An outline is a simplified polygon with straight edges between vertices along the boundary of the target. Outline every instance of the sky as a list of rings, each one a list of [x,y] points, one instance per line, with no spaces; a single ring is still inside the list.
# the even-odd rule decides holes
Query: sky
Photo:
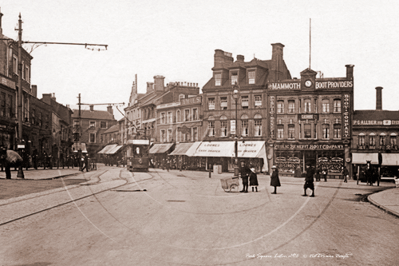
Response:
[[[397,44],[399,40],[399,1],[343,0],[334,1],[312,0],[287,1],[283,0],[247,0],[243,1],[211,0],[108,0],[71,0],[65,1],[43,0],[14,0],[0,3],[3,34],[17,40],[18,14],[22,15],[23,41],[107,44],[107,51],[93,51],[77,45],[38,45],[24,44],[25,50],[32,50],[31,83],[38,86],[38,98],[44,93],[55,93],[57,102],[77,108],[79,92],[83,103],[126,103],[119,106],[120,111],[127,105],[136,73],[138,77],[138,93],[145,93],[147,82],[153,82],[155,74],[165,76],[165,83],[178,81],[195,82],[201,89],[212,76],[215,48],[232,53],[234,58],[239,54],[245,56],[245,61],[250,61],[255,57],[262,60],[271,60],[272,43],[284,43],[284,60],[293,77],[300,77],[300,72],[309,67],[309,55],[311,54],[311,69],[324,72],[324,77],[345,77],[347,64],[354,64],[354,110],[375,109],[375,87],[383,86],[382,102],[384,110],[399,110],[397,87],[399,52]],[[94,110],[106,110],[106,105],[97,105]],[[114,108],[115,119],[121,119],[122,115]],[[309,48],[309,28],[311,28],[311,53]],[[89,105],[81,108],[88,109]]]

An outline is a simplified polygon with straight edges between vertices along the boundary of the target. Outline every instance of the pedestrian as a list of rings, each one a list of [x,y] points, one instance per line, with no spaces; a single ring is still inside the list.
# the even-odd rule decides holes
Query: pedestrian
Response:
[[[272,166],[272,173],[270,182],[270,186],[273,186],[275,191],[270,194],[277,194],[277,187],[279,187],[281,186],[279,178],[279,174],[278,169],[276,166]]]
[[[320,175],[322,174],[321,171],[319,164],[318,166],[316,166],[315,172],[315,176],[316,182],[319,182],[320,180]]]
[[[325,182],[327,182],[327,177],[328,171],[327,167],[324,167],[322,171],[322,175],[324,179]]]
[[[349,175],[349,171],[348,170],[346,167],[343,167],[343,174],[344,182],[347,183]]]
[[[314,172],[314,168],[309,165],[307,165],[306,168],[305,177],[304,192],[303,196],[307,196],[306,192],[307,188],[311,189],[312,191],[312,195],[311,193],[310,197],[314,197],[314,177],[313,179]]]
[[[82,171],[83,173],[85,168],[87,173],[88,171],[89,173],[89,165],[88,158],[88,154],[84,155],[83,154],[82,163],[84,163],[83,167],[82,165]]]
[[[372,186],[374,182],[373,183],[374,174],[370,163],[368,162],[366,167],[367,167],[365,172],[367,180],[367,185],[368,185]]]
[[[239,170],[241,178],[242,178],[243,189],[239,192],[248,193],[248,176],[250,173],[251,172],[247,165],[246,166],[244,161],[241,161],[241,166]]]
[[[252,188],[252,192],[254,192],[254,187],[257,193],[258,192],[258,188],[257,190],[258,185],[258,181],[256,172],[255,167],[254,168],[251,164],[250,168],[251,174],[250,172],[249,180],[249,184]]]

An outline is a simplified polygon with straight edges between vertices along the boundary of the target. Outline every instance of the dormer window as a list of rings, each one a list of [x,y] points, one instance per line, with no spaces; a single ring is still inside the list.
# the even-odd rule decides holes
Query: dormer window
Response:
[[[215,86],[221,86],[222,81],[221,83],[222,76],[221,73],[216,73],[215,76]]]
[[[238,83],[238,71],[232,71],[231,74],[231,85],[236,85],[234,84]]]
[[[251,70],[249,71],[248,72],[248,84],[255,84],[255,72],[256,74],[255,70]]]

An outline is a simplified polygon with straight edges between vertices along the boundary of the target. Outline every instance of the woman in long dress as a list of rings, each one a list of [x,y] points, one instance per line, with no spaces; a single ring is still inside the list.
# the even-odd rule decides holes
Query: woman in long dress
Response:
[[[252,188],[252,192],[254,192],[254,187],[257,193],[258,191],[257,187],[258,185],[258,181],[256,171],[255,169],[251,164],[250,169],[251,171],[249,179],[250,184],[249,184]]]
[[[273,172],[272,172],[270,184],[272,186],[274,186],[274,192],[270,193],[273,194],[277,194],[277,187],[279,187],[281,186],[278,173],[278,170],[276,166],[273,166],[272,169]]]

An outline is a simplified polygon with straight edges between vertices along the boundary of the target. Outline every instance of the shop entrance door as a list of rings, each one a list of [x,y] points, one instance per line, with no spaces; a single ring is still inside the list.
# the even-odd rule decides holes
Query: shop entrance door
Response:
[[[306,165],[310,165],[314,167],[316,166],[316,153],[313,151],[304,151],[305,166]]]

